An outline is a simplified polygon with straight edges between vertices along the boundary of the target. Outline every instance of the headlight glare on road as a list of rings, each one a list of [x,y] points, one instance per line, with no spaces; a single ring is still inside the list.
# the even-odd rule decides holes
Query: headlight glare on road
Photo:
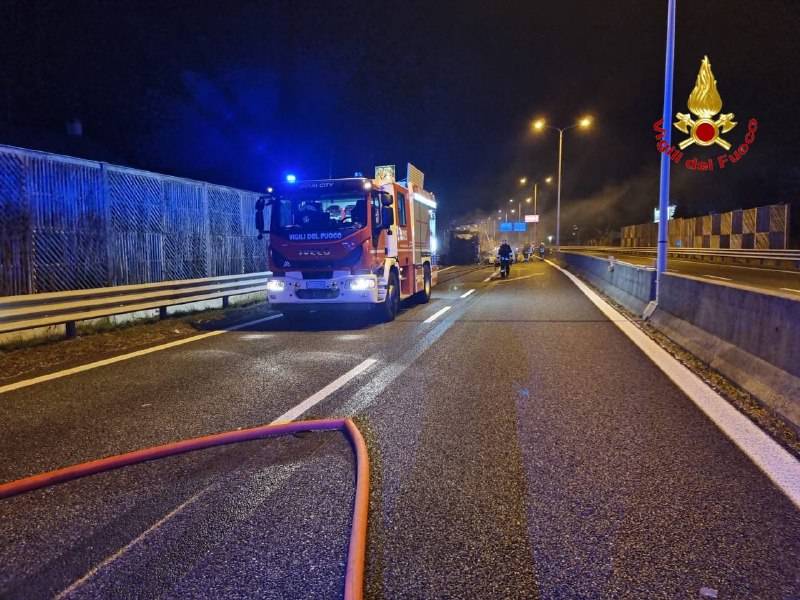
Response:
[[[358,277],[351,280],[350,283],[350,289],[354,291],[364,291],[370,289],[376,288],[376,283],[374,279],[369,277]]]
[[[268,291],[273,292],[282,292],[285,288],[285,282],[281,280],[273,279],[268,281],[266,286]]]

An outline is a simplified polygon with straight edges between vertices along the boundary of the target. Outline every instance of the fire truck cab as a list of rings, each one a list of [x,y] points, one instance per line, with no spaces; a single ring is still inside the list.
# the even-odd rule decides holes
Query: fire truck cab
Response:
[[[427,302],[436,283],[437,269],[434,263],[436,199],[418,184],[394,181],[393,177],[379,179],[355,178],[302,181],[287,184],[260,199],[256,207],[256,225],[260,233],[268,231],[268,258],[270,274],[267,284],[268,299],[272,306],[289,316],[331,310],[374,311],[382,321],[391,321],[397,316],[401,300],[413,297],[421,302]]]

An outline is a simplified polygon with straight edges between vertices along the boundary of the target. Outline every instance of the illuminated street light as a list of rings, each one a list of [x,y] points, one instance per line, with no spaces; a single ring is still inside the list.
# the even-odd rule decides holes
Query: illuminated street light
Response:
[[[557,185],[557,197],[556,234],[556,247],[560,249],[560,208],[561,192],[562,172],[563,138],[564,132],[574,128],[588,129],[593,123],[592,117],[587,115],[579,119],[579,121],[567,127],[561,128],[547,125],[544,119],[538,119],[532,123],[533,130],[541,131],[545,128],[552,129],[559,132],[558,174]]]
[[[521,177],[519,181],[521,185],[525,185],[527,182],[527,177]]]
[[[538,188],[539,182],[535,181],[533,184],[533,192],[534,194],[532,198],[530,197],[526,198],[526,203],[530,203],[533,199],[533,214],[538,214]],[[531,239],[531,242],[538,240],[537,232],[538,230],[538,223],[534,222],[532,227],[532,231],[533,239]],[[553,179],[553,176],[549,176],[544,179],[544,183],[551,183]],[[521,209],[520,214],[521,216]]]

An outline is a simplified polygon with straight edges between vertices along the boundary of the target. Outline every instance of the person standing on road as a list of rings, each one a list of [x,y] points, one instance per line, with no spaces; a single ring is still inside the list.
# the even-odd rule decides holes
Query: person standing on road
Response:
[[[498,254],[501,260],[505,260],[509,262],[507,268],[509,275],[510,273],[510,265],[512,261],[513,254],[513,250],[509,244],[507,240],[503,239],[501,244],[498,250]]]

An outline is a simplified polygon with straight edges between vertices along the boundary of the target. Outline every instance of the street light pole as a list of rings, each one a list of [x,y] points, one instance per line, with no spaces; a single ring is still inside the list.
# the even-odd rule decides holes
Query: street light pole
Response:
[[[558,164],[557,187],[557,207],[556,230],[556,246],[557,250],[560,250],[560,203],[561,193],[562,171],[563,137],[564,129],[558,129],[559,133],[559,145]]]
[[[657,304],[662,287],[662,277],[667,265],[668,247],[668,215],[670,176],[670,160],[667,154],[662,153],[660,166],[659,213],[658,241],[656,268],[656,302]],[[668,146],[671,142],[671,126],[673,83],[675,24],[675,16],[676,4],[675,0],[668,0],[668,14],[666,48],[664,93],[662,118],[665,131],[665,142]]]
[[[538,215],[537,205],[538,187],[538,182],[534,182],[534,209],[533,214]],[[538,239],[538,222],[533,222],[533,234],[531,244],[535,243]]]
[[[547,125],[543,119],[539,119],[533,123],[533,128],[540,131],[545,128],[552,129],[559,132],[558,168],[557,193],[556,235],[556,247],[560,250],[560,207],[562,174],[563,152],[563,137],[565,132],[576,127],[587,128],[591,126],[592,122],[591,117],[585,116],[576,123],[570,126],[562,128]]]

